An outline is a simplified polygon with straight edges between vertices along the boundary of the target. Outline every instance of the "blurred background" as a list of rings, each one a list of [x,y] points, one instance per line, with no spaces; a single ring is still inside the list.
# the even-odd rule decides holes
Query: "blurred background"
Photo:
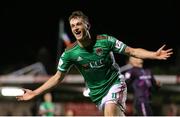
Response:
[[[164,44],[167,44],[166,48],[173,48],[174,54],[167,61],[145,60],[145,67],[150,68],[157,79],[163,84],[159,92],[153,92],[152,102],[155,115],[180,115],[179,111],[180,109],[180,75],[180,43],[178,42],[179,36],[179,2],[174,0],[158,0],[144,1],[140,0],[132,1],[110,1],[76,0],[54,1],[21,1],[15,0],[13,1],[1,1],[0,6],[0,14],[1,12],[0,24],[0,87],[9,86],[14,86],[35,89],[47,80],[52,75],[56,72],[59,58],[66,46],[67,41],[74,42],[75,40],[71,33],[69,25],[68,18],[72,11],[77,10],[82,10],[90,19],[92,30],[99,33],[106,33],[115,37],[126,44],[133,47],[139,47],[154,51],[158,49]],[[85,87],[84,80],[77,70],[73,67],[70,72],[61,85],[58,86],[51,91],[56,108],[56,115],[89,115],[93,116],[102,115],[102,113],[98,111],[95,105],[90,101],[89,97],[85,97],[83,94]],[[17,102],[14,97],[7,97],[0,94],[0,115],[6,116],[7,115],[38,115],[38,108],[43,99],[43,95],[40,96],[28,102]],[[127,115],[132,115],[133,108],[132,103],[133,97],[132,92],[128,92],[127,109]],[[117,61],[120,66],[124,66],[126,63],[126,56],[122,55],[115,55]]]

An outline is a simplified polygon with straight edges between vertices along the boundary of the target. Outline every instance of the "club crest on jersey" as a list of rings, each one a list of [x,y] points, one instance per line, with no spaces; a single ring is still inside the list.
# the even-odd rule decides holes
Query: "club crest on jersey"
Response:
[[[103,54],[103,49],[101,48],[97,48],[96,50],[96,54],[100,56]]]

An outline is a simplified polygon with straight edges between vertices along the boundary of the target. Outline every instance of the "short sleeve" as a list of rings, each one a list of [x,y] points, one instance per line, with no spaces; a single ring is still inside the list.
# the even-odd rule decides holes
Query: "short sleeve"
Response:
[[[128,46],[114,37],[112,36],[108,36],[108,41],[110,44],[112,51],[116,53],[123,53],[124,55],[125,48]]]
[[[59,60],[59,61],[57,69],[62,72],[67,72],[70,67],[72,64],[71,60],[70,59],[69,54],[65,52],[64,51]]]

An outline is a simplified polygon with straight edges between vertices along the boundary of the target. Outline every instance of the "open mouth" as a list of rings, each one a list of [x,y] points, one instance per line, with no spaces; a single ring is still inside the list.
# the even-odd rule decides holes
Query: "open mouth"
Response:
[[[78,37],[81,36],[81,31],[75,31],[75,35]]]

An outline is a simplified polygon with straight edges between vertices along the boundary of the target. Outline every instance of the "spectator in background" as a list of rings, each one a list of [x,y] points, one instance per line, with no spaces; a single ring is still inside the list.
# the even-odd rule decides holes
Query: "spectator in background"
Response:
[[[75,114],[73,110],[69,109],[65,112],[65,116],[70,116],[68,117],[73,116],[75,115],[73,114]]]
[[[55,114],[55,105],[52,101],[52,97],[51,93],[46,93],[43,97],[44,101],[40,104],[39,109],[39,115],[44,116],[54,116]]]
[[[143,68],[143,60],[139,58],[131,57],[129,57],[129,59],[128,64],[132,65],[132,68],[128,70],[125,74],[126,81],[128,88],[132,88],[134,95],[134,101],[135,115],[144,116],[152,116],[153,114],[153,112],[151,108],[151,100],[152,88],[157,89],[161,88],[160,87],[160,82],[156,81],[153,75],[149,69],[147,69]]]
[[[167,116],[178,116],[178,108],[176,104],[177,103],[171,102],[168,107],[169,107],[167,112]]]

